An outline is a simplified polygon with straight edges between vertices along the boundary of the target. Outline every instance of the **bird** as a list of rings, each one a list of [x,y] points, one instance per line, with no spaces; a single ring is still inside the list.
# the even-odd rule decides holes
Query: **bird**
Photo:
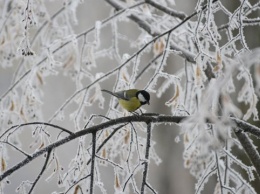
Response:
[[[105,92],[118,98],[120,106],[129,112],[134,112],[138,109],[143,105],[148,104],[149,106],[150,102],[150,95],[147,91],[143,90],[136,89],[122,90],[124,91],[113,92],[103,89],[100,91]]]

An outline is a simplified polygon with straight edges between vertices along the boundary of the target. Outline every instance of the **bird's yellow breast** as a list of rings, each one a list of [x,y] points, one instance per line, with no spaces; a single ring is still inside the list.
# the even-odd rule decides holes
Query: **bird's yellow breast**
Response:
[[[138,109],[141,105],[140,101],[135,97],[133,97],[128,101],[121,99],[119,100],[119,104],[125,109],[130,112],[133,112]]]

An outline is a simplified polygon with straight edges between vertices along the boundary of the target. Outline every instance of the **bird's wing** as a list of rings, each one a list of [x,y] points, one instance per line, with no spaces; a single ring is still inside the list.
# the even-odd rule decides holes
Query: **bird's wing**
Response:
[[[127,100],[127,101],[131,98],[127,98],[125,94],[125,91],[121,91],[114,93],[110,91],[103,89],[101,91],[108,93],[111,95],[112,95],[120,99]]]
[[[110,91],[103,89],[101,91],[108,93],[120,99],[122,99],[128,101],[132,98],[135,97],[136,97],[136,92],[138,91],[137,89],[133,89],[127,90],[127,93],[124,89],[124,91],[119,91],[114,93]]]
[[[115,93],[117,96],[117,97],[125,100],[129,100],[134,97],[136,97],[136,92],[139,90],[135,89],[129,89],[131,90],[127,90],[127,93],[124,89],[124,91],[119,91]]]
[[[130,100],[131,96],[130,98],[126,93],[126,91],[119,91],[115,93],[115,96],[121,99],[125,100],[129,101],[127,100]]]

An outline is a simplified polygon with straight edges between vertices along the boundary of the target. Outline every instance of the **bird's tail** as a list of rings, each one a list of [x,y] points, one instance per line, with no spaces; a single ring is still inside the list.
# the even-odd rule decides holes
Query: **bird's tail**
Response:
[[[100,90],[103,92],[105,92],[109,94],[118,98],[118,96],[114,93],[105,89]]]

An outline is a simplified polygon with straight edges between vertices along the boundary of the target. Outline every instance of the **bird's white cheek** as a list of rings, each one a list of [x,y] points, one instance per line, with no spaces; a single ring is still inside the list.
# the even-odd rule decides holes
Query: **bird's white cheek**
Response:
[[[146,100],[142,94],[138,94],[138,99],[142,102],[146,102]]]

